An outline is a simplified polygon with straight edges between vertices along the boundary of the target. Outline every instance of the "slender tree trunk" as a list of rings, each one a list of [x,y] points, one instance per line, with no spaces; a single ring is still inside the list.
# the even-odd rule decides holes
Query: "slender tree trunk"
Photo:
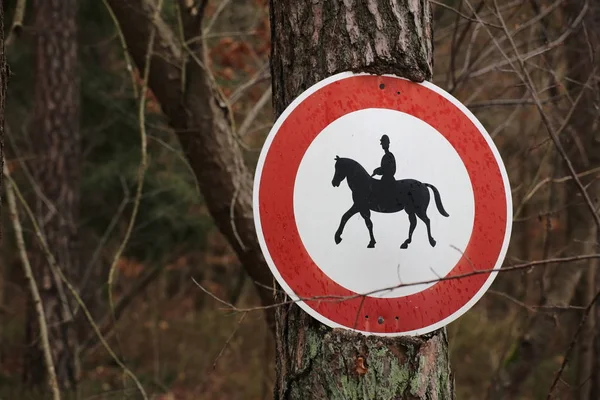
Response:
[[[79,129],[79,102],[77,27],[77,0],[35,0],[34,4],[36,43],[36,82],[34,98],[34,121],[31,135],[36,157],[32,170],[41,192],[46,196],[47,200],[36,198],[35,202],[38,221],[59,266],[71,278],[76,277],[79,266],[77,243],[77,231],[81,161]],[[39,283],[42,300],[49,330],[49,338],[59,384],[63,389],[73,389],[76,382],[75,360],[76,342],[74,323],[67,296],[58,277],[54,276],[39,246],[32,257],[35,273]],[[38,378],[44,374],[37,371],[44,366],[34,357],[26,367],[34,384],[39,384]],[[29,323],[32,328],[37,329],[36,323]],[[34,331],[32,337],[37,337]]]
[[[272,55],[271,60],[274,105],[277,116],[301,92],[316,82],[333,74],[348,70],[395,74],[417,81],[432,78],[432,16],[429,2],[409,0],[392,1],[382,0],[359,1],[349,0],[316,1],[312,0],[280,1],[271,0]],[[375,399],[453,399],[453,379],[450,371],[446,334],[444,329],[422,337],[385,338],[362,335],[339,329],[329,329],[306,314],[295,305],[278,308],[276,314],[277,358],[277,373],[275,400],[337,399],[342,400]]]
[[[5,56],[4,23],[4,1],[0,0],[0,170],[2,170],[4,165],[4,151],[3,147],[4,141],[5,105],[5,101],[7,82],[7,69]],[[4,299],[5,295],[4,290],[4,285],[5,275],[7,272],[7,268],[5,268],[5,258],[3,257],[0,261],[0,319],[4,311]],[[2,204],[3,184],[3,175],[0,173],[0,204]],[[0,341],[2,341],[3,332],[1,320],[0,321]],[[0,351],[0,363],[2,363],[3,355]],[[0,241],[2,238],[2,229],[0,229]]]
[[[0,0],[0,171],[4,165],[4,139],[5,109],[6,92],[7,82],[7,68],[5,55],[4,24],[4,1]],[[2,174],[0,174],[0,188],[3,188]],[[2,198],[3,190],[0,190],[0,204],[3,199]],[[0,239],[2,239],[2,230],[0,230]]]

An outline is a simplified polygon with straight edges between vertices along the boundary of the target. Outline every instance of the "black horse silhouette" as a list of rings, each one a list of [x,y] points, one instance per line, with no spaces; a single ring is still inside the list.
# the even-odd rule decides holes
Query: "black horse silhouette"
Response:
[[[438,190],[433,185],[410,179],[396,180],[392,187],[382,181],[372,178],[360,164],[352,159],[336,156],[335,173],[332,182],[333,187],[338,187],[343,180],[347,179],[348,186],[351,190],[354,204],[343,215],[334,237],[335,243],[339,244],[342,240],[341,236],[348,220],[358,212],[364,219],[371,239],[367,247],[374,248],[376,243],[373,233],[373,224],[370,217],[371,211],[383,213],[394,213],[405,210],[408,215],[410,224],[408,237],[400,247],[406,249],[411,242],[413,233],[417,222],[417,216],[426,224],[429,244],[433,247],[437,244],[431,234],[430,221],[427,215],[427,210],[430,200],[429,188],[433,190],[436,206],[441,215],[448,217],[448,213],[444,210]]]

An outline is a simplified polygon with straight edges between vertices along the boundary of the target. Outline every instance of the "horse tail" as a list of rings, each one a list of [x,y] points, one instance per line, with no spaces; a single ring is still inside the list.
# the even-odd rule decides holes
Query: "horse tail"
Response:
[[[425,186],[431,188],[434,194],[435,201],[437,208],[441,215],[448,217],[449,215],[445,210],[442,204],[441,198],[439,193],[436,187],[430,184],[426,183],[425,182]]]

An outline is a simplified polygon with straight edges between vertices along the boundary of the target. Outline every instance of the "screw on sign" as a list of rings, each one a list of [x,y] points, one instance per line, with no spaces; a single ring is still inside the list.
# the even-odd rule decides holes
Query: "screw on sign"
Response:
[[[497,149],[481,124],[457,99],[429,82],[416,83],[397,77],[344,72],[330,77],[312,86],[293,101],[278,119],[267,138],[259,158],[254,185],[254,217],[260,245],[269,266],[280,285],[309,314],[327,326],[350,329],[367,334],[388,336],[425,334],[448,324],[470,309],[490,286],[505,257],[511,231],[512,206],[507,173]]]

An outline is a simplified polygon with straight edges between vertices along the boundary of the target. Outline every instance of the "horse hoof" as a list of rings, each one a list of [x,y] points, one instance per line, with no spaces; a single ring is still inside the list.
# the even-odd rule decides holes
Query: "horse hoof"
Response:
[[[367,247],[368,248],[374,248],[375,247],[375,243],[369,243]]]
[[[339,244],[342,240],[341,236],[335,236],[334,239],[336,244]]]
[[[402,249],[407,249],[408,247],[408,243],[404,243],[399,247]]]
[[[433,239],[430,240],[430,245],[433,247],[437,246],[436,245],[436,241]]]

